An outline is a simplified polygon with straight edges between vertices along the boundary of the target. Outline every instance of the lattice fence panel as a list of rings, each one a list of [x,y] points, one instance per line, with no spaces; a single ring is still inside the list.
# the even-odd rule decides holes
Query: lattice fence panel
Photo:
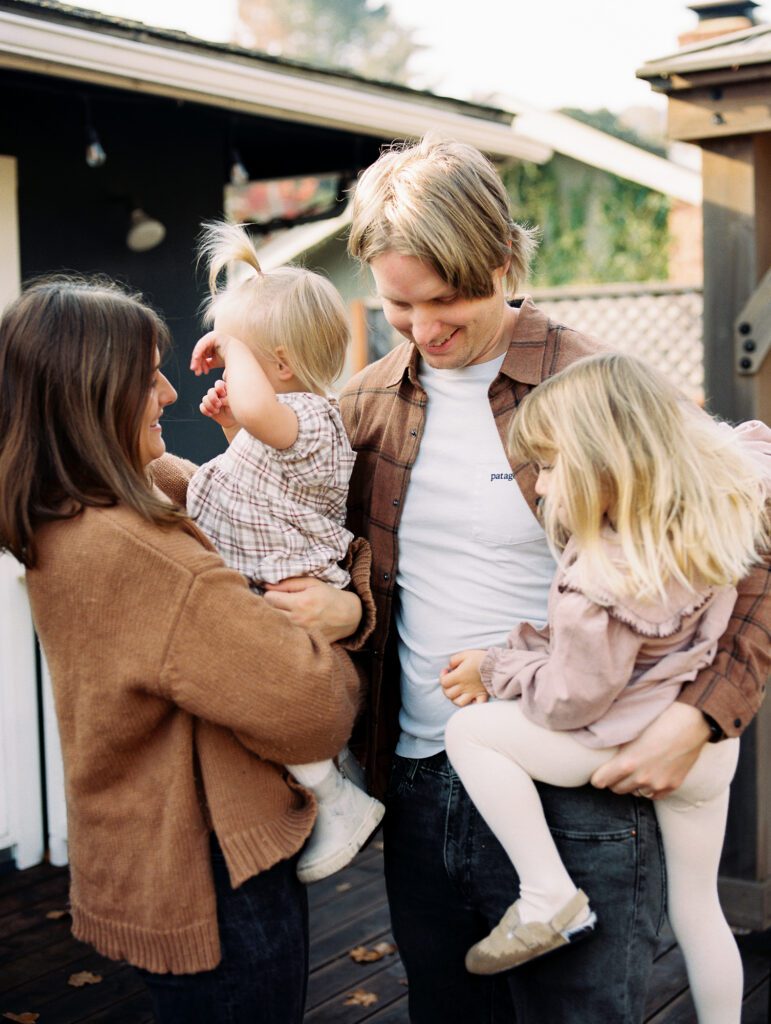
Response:
[[[687,288],[658,283],[654,285],[639,284],[557,288],[531,291],[538,306],[553,319],[598,338],[623,351],[628,351],[648,360],[662,371],[687,394],[697,400],[703,400],[702,291],[696,287]],[[367,331],[367,362],[379,358],[401,339],[389,326],[377,301],[371,300],[366,311]]]
[[[704,387],[702,325],[703,300],[700,289],[643,290],[643,286],[636,286],[634,291],[610,291],[579,293],[577,289],[566,289],[562,295],[557,289],[532,292],[536,304],[555,320],[594,336],[621,350],[633,353],[651,362],[692,398],[702,399]]]

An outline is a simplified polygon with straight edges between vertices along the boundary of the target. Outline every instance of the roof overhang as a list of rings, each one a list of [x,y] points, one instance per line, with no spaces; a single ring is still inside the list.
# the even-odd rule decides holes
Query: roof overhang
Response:
[[[648,81],[654,89],[664,92],[671,92],[724,72],[732,74],[735,80],[752,80],[767,75],[771,59],[771,26],[764,24],[686,47],[672,54],[646,62],[636,73],[636,77]]]
[[[361,82],[301,70],[279,68],[254,56],[217,52],[215,47],[182,47],[150,36],[139,39],[116,33],[0,10],[0,67],[55,76],[154,95],[164,96],[281,120],[325,126],[382,138],[418,138],[430,130],[473,145],[494,158],[512,158],[542,163],[550,158],[553,150],[542,143],[522,138],[512,131],[510,114],[420,92]]]
[[[688,47],[670,56],[648,62],[636,72],[638,77],[647,80],[653,89],[665,93],[669,98],[669,132],[672,137],[685,141],[696,142],[732,136],[768,133],[771,129],[771,25],[762,25]]]

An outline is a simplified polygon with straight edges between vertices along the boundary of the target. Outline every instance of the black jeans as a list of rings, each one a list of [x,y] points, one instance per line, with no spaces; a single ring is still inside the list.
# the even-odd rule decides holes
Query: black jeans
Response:
[[[444,753],[418,761],[395,757],[384,822],[385,868],[393,931],[408,977],[411,1024],[639,1024],[643,1019],[650,970],[664,913],[663,856],[651,802],[585,787],[567,790],[539,784],[545,810],[563,859],[576,884],[587,892],[599,919],[594,937],[492,979],[467,974],[463,960],[468,947],[488,933],[517,895],[517,879],[510,861],[472,804]]]
[[[245,882],[236,891],[231,888],[224,858],[214,837],[212,843],[212,864],[216,891],[218,924],[223,958],[215,970],[185,975],[161,974],[139,971],[149,990],[158,1024],[302,1024],[308,976],[308,916],[306,888],[296,878],[296,858],[282,862]]]

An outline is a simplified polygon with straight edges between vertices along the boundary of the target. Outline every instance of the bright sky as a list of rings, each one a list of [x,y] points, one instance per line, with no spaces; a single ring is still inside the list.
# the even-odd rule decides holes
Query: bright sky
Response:
[[[469,99],[503,93],[546,109],[568,106],[592,109],[603,107],[618,111],[630,106],[664,106],[663,98],[653,93],[648,85],[635,79],[635,70],[645,62],[674,52],[678,35],[698,22],[684,0],[476,0],[454,16],[446,0],[387,0],[392,11],[403,25],[415,28],[415,39],[427,47],[411,64],[419,79],[415,84],[442,94]],[[76,0],[76,5],[161,26],[177,28],[213,40],[228,40],[234,23],[236,0]],[[759,20],[771,21],[771,2],[765,2],[755,12]]]

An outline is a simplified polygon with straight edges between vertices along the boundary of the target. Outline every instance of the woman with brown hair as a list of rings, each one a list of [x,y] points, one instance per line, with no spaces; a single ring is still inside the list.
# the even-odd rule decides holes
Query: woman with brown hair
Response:
[[[0,550],[8,550],[25,565],[33,616],[50,667],[63,750],[68,814],[73,933],[110,958],[125,959],[143,971],[161,1022],[299,1022],[302,1018],[307,970],[307,905],[304,887],[296,879],[294,859],[314,824],[314,800],[279,765],[331,757],[347,741],[358,704],[359,682],[345,652],[332,642],[357,631],[363,641],[362,606],[355,594],[338,591],[320,631],[310,634],[249,590],[241,575],[228,569],[182,508],[192,465],[166,454],[159,419],[177,394],[159,368],[169,335],[155,312],[111,282],[58,278],[34,284],[6,309],[0,327]],[[352,567],[353,580],[369,605],[367,553],[359,550]]]

